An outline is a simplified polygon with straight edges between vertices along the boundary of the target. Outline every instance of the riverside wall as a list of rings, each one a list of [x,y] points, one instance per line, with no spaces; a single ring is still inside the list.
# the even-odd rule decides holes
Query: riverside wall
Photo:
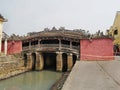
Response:
[[[6,57],[0,57],[0,80],[8,78],[19,74],[23,73],[27,71],[24,66],[24,64],[22,59],[12,60],[10,59],[12,58]]]

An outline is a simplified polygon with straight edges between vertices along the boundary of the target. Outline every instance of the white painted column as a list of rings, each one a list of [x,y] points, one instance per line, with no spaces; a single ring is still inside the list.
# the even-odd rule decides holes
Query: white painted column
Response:
[[[4,44],[4,52],[6,56],[7,54],[7,39],[5,39]]]
[[[3,26],[3,22],[0,21],[0,54],[1,52],[2,48],[1,50],[2,46],[2,32]]]
[[[29,49],[31,49],[31,41],[29,41]]]
[[[70,49],[72,49],[72,41],[70,41]]]
[[[38,46],[40,49],[41,45],[41,40],[38,40]]]
[[[0,52],[1,54],[2,43],[2,39],[0,37]]]

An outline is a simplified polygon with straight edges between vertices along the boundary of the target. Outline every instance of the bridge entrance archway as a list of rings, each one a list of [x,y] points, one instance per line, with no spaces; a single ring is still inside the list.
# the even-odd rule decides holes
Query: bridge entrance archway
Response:
[[[67,71],[67,66],[68,68],[67,61],[67,55],[68,54],[64,53],[62,55],[62,60],[63,66],[62,70],[63,72]]]
[[[56,69],[56,53],[51,53],[53,52],[49,53],[43,53],[44,67],[44,69],[53,70],[55,71]]]

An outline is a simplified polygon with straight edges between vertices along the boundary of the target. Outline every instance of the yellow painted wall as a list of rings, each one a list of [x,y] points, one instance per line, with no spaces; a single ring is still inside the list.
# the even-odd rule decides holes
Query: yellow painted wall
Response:
[[[113,27],[112,25],[109,31],[109,35],[112,35],[114,38],[114,44],[119,44],[120,46],[120,12],[119,10],[116,14],[116,16],[114,20]],[[115,30],[118,30],[118,34],[116,36],[114,33]]]

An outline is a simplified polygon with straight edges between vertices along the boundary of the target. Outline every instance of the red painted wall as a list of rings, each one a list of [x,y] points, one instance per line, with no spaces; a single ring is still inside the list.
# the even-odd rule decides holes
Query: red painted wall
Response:
[[[81,48],[80,49],[80,59],[83,60],[114,60],[113,51],[113,40],[109,38],[102,38],[98,39],[91,39],[93,40],[85,39],[81,40],[80,43]]]
[[[8,41],[7,46],[7,54],[12,54],[21,53],[22,49],[22,42],[19,40],[15,41]],[[2,44],[2,52],[4,52],[4,41]]]

